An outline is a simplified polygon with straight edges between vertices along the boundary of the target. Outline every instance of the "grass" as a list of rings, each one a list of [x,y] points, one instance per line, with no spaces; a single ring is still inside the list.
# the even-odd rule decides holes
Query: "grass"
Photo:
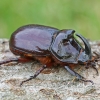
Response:
[[[0,3],[0,38],[10,38],[10,36],[12,33],[14,31],[19,27],[23,25],[30,24],[39,24],[51,26],[61,29],[67,28],[68,29],[74,29],[79,33],[80,33],[87,38],[91,39],[92,40],[100,40],[100,33],[99,35],[100,29],[100,22],[99,17],[100,19],[100,13],[99,8],[100,0],[83,0],[85,1],[79,0],[15,0],[9,0],[11,1],[5,0],[1,0]]]

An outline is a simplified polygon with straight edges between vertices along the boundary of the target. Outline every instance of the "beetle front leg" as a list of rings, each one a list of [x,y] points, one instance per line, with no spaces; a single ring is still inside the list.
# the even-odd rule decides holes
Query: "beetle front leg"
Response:
[[[68,66],[65,66],[65,68],[68,72],[74,76],[75,76],[80,80],[84,81],[85,82],[92,82],[90,83],[94,84],[93,81],[89,80],[85,80],[85,78],[77,73]]]
[[[97,75],[99,76],[99,73],[97,68],[96,67],[96,63],[95,62],[91,62],[91,67],[95,70]]]
[[[84,77],[80,75],[73,70],[68,66],[65,66],[65,68],[68,72],[74,76],[75,76],[80,80],[84,78]]]
[[[99,74],[98,69],[94,66],[91,67],[96,71],[97,76],[99,76]]]
[[[48,67],[45,65],[43,66],[38,70],[36,72],[33,76],[30,76],[30,78],[25,80],[21,82],[20,86],[22,86],[22,84],[35,78],[46,68]]]

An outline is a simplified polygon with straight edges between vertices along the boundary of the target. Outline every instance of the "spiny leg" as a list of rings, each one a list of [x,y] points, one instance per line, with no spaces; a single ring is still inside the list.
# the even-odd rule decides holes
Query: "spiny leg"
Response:
[[[80,80],[81,80],[85,82],[92,82],[90,83],[94,84],[93,81],[89,80],[85,80],[83,76],[80,75],[73,70],[68,66],[65,66],[65,69],[71,74],[75,76]]]
[[[31,80],[35,78],[46,68],[48,67],[45,65],[43,66],[38,70],[36,72],[34,75],[35,76],[30,76],[30,78],[25,80],[20,83],[20,86],[24,83]]]

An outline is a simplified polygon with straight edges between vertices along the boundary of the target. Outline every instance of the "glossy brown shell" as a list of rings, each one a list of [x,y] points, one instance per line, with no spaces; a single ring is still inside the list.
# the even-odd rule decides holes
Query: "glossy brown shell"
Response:
[[[34,57],[35,56],[45,56],[50,55],[49,47],[50,47],[52,41],[52,37],[54,34],[55,33],[59,30],[58,29],[46,26],[40,25],[35,25],[31,24],[33,25],[28,25],[21,27],[14,32],[11,36],[9,44],[10,45],[10,49],[12,52],[13,53],[16,55],[22,56],[26,56],[25,55]]]

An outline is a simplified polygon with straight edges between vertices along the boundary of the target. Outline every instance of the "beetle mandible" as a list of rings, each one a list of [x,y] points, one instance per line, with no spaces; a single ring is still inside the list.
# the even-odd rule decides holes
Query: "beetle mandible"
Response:
[[[21,85],[25,82],[35,78],[42,72],[45,68],[57,65],[63,66],[68,72],[75,76],[80,80],[82,80],[86,82],[89,82],[94,83],[90,80],[85,80],[83,76],[80,75],[72,69],[70,67],[71,65],[75,65],[80,64],[86,65],[90,63],[91,63],[92,56],[91,49],[89,42],[83,36],[79,34],[74,34],[76,30],[68,29],[59,30],[59,29],[47,26],[41,25],[29,24],[31,25],[26,25],[19,28],[15,31],[13,33],[11,36],[9,43],[9,47],[12,53],[21,57],[14,59],[8,59],[10,60],[0,62],[0,65],[5,63],[14,62],[12,61],[21,62],[33,60],[37,60],[44,65],[32,76],[28,79],[24,81],[19,85]],[[80,38],[83,42],[85,47],[83,48],[74,36],[75,35]],[[95,68],[97,72],[98,73],[97,69]]]

